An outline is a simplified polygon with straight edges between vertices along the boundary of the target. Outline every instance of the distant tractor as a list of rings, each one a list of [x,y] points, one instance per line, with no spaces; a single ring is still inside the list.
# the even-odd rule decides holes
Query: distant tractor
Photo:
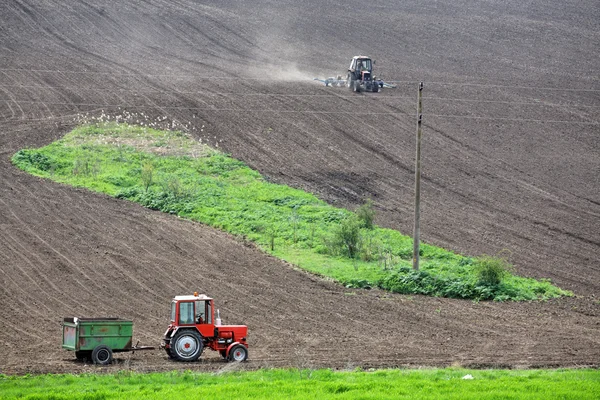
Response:
[[[376,79],[373,75],[373,68],[374,60],[373,62],[369,56],[354,56],[348,69],[348,73],[346,83],[347,87],[352,91],[357,92],[363,91],[379,92],[379,89],[384,86],[384,82]]]
[[[219,352],[222,358],[228,361],[235,361],[239,362],[247,360],[248,354],[247,334],[248,328],[244,325],[221,325],[220,317],[218,311],[216,320],[213,299],[195,291],[194,295],[180,296],[174,297],[171,304],[171,320],[163,339],[161,346],[170,358],[179,361],[192,362],[198,360],[206,346]]]

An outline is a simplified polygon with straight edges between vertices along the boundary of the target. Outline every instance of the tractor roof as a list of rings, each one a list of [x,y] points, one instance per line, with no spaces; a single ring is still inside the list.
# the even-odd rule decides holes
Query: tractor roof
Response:
[[[369,56],[355,56],[352,58],[357,59],[371,59],[371,57]]]
[[[210,298],[203,294],[198,294],[200,295],[190,295],[176,296],[174,297],[174,301],[185,301],[204,300],[212,300],[212,298]]]

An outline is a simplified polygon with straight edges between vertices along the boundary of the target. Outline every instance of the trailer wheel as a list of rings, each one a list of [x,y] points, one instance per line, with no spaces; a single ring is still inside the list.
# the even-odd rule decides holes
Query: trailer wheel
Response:
[[[248,351],[246,347],[242,345],[237,345],[230,350],[229,357],[230,361],[241,362],[246,361],[248,357]]]
[[[182,331],[178,331],[171,340],[171,347],[170,347],[172,358],[181,361],[189,362],[196,361],[200,356],[203,350],[203,343],[201,335],[197,331],[189,330],[184,330]]]
[[[102,345],[98,345],[92,352],[92,360],[94,364],[105,365],[109,365],[112,360],[112,355],[113,357],[112,351],[108,346]]]

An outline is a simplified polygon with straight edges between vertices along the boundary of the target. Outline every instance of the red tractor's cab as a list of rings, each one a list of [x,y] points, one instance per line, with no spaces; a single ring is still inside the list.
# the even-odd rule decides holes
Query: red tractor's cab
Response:
[[[170,358],[181,361],[197,361],[206,346],[219,352],[224,359],[235,361],[244,361],[248,358],[247,325],[220,325],[220,318],[215,318],[214,300],[204,295],[195,293],[191,296],[176,296],[171,302],[171,320],[164,337],[161,346]]]

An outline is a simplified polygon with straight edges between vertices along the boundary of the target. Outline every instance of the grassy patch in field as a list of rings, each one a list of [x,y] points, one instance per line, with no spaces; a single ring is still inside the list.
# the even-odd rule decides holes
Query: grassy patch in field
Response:
[[[194,220],[249,239],[268,252],[314,273],[334,279],[351,288],[378,287],[395,292],[481,300],[524,300],[545,299],[572,294],[553,286],[550,282],[518,277],[511,273],[510,265],[500,259],[487,257],[475,258],[462,256],[438,247],[421,244],[421,271],[412,271],[412,239],[397,231],[372,225],[373,212],[368,203],[355,213],[331,206],[309,193],[269,182],[242,162],[208,147],[181,132],[157,130],[147,127],[105,122],[80,126],[58,141],[39,149],[24,149],[13,155],[12,162],[29,173],[74,186],[82,187],[139,203],[147,207]]]
[[[3,399],[161,399],[201,398],[256,399],[274,398],[297,399],[440,399],[598,399],[600,391],[600,374],[598,370],[523,370],[519,371],[446,369],[432,370],[389,370],[338,372],[327,370],[312,370],[280,369],[214,374],[189,372],[176,372],[141,374],[123,371],[114,374],[46,375],[18,377],[0,376],[0,391]]]

